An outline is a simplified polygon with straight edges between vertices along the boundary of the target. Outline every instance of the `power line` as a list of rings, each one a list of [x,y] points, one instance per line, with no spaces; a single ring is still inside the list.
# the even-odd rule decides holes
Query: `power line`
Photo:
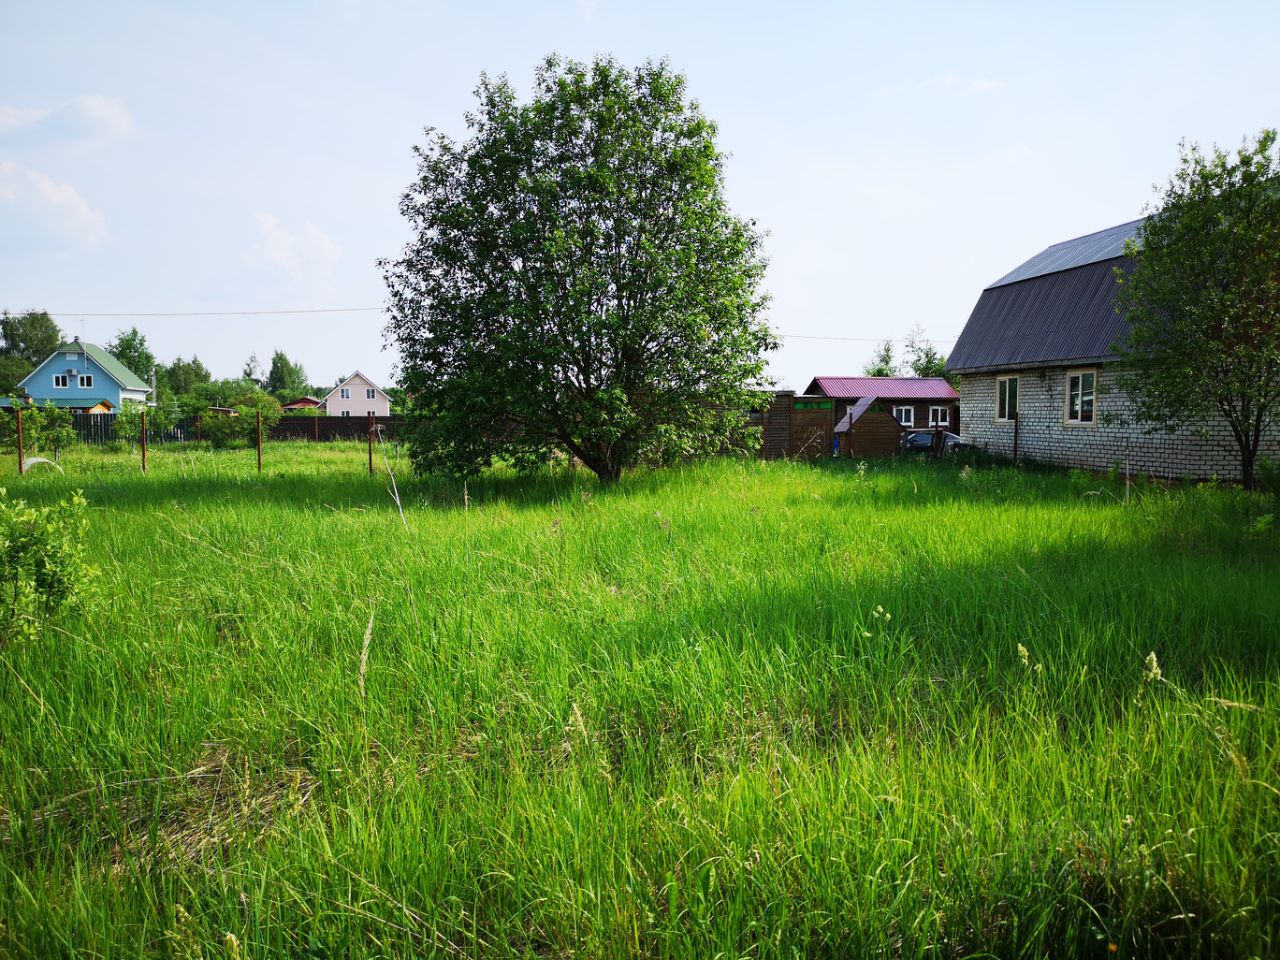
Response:
[[[346,307],[336,308],[271,309],[255,310],[215,311],[127,312],[46,311],[52,316],[66,318],[189,318],[239,316],[266,316],[385,312],[385,307]],[[779,334],[780,339],[861,343],[904,342],[911,338],[905,337],[852,337],[794,334]],[[941,338],[923,337],[923,340],[934,343],[948,343],[956,341],[958,337]]]

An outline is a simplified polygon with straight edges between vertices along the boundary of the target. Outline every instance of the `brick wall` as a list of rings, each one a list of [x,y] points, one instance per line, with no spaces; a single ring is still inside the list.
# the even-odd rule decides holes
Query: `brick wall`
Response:
[[[1149,433],[1149,426],[1135,422],[1127,396],[1117,389],[1115,367],[1099,367],[1096,421],[1094,425],[1069,425],[1064,422],[1068,371],[1060,367],[1018,371],[1019,455],[1048,463],[1094,469],[1108,469],[1127,460],[1132,472],[1166,477],[1206,479],[1212,476],[1234,479],[1239,477],[1239,451],[1228,426],[1223,421],[1190,421],[1171,434],[1162,430]],[[1013,455],[1014,423],[996,421],[997,373],[962,375],[958,386],[964,437],[991,452]],[[1258,456],[1280,457],[1280,431],[1274,430],[1264,438]]]

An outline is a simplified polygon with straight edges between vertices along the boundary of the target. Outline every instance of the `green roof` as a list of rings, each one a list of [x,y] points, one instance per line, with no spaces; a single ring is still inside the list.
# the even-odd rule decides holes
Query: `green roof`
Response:
[[[124,389],[150,391],[150,385],[130,370],[114,356],[100,346],[83,341],[75,341],[58,346],[58,352],[67,352],[80,350],[117,381]]]

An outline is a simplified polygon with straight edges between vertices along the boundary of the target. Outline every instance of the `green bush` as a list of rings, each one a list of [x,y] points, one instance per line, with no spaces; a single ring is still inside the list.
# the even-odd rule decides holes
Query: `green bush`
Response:
[[[31,507],[22,499],[9,499],[4,489],[0,487],[0,596],[8,609],[0,622],[0,643],[35,635],[45,620],[78,597],[93,571],[87,562],[86,534],[88,527],[85,499],[78,490],[65,500],[46,507]]]
[[[0,449],[6,452],[15,452],[17,445],[17,426],[13,408],[20,406],[22,413],[24,456],[32,456],[39,452],[52,453],[56,459],[58,454],[77,441],[71,411],[55,407],[51,402],[43,406],[24,402],[16,398],[10,398],[11,406],[0,418]]]

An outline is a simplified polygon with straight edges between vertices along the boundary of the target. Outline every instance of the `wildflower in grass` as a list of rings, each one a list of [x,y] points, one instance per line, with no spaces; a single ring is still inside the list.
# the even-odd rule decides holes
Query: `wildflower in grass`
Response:
[[[1158,681],[1162,679],[1162,673],[1157,658],[1156,653],[1153,651],[1148,654],[1145,661],[1144,679],[1147,683]]]
[[[227,957],[231,960],[241,960],[242,955],[240,944],[237,937],[232,932],[226,932],[224,939],[224,943]]]
[[[1019,659],[1023,666],[1028,668],[1030,667],[1029,654],[1029,650],[1021,643],[1017,643],[1017,651]]]

